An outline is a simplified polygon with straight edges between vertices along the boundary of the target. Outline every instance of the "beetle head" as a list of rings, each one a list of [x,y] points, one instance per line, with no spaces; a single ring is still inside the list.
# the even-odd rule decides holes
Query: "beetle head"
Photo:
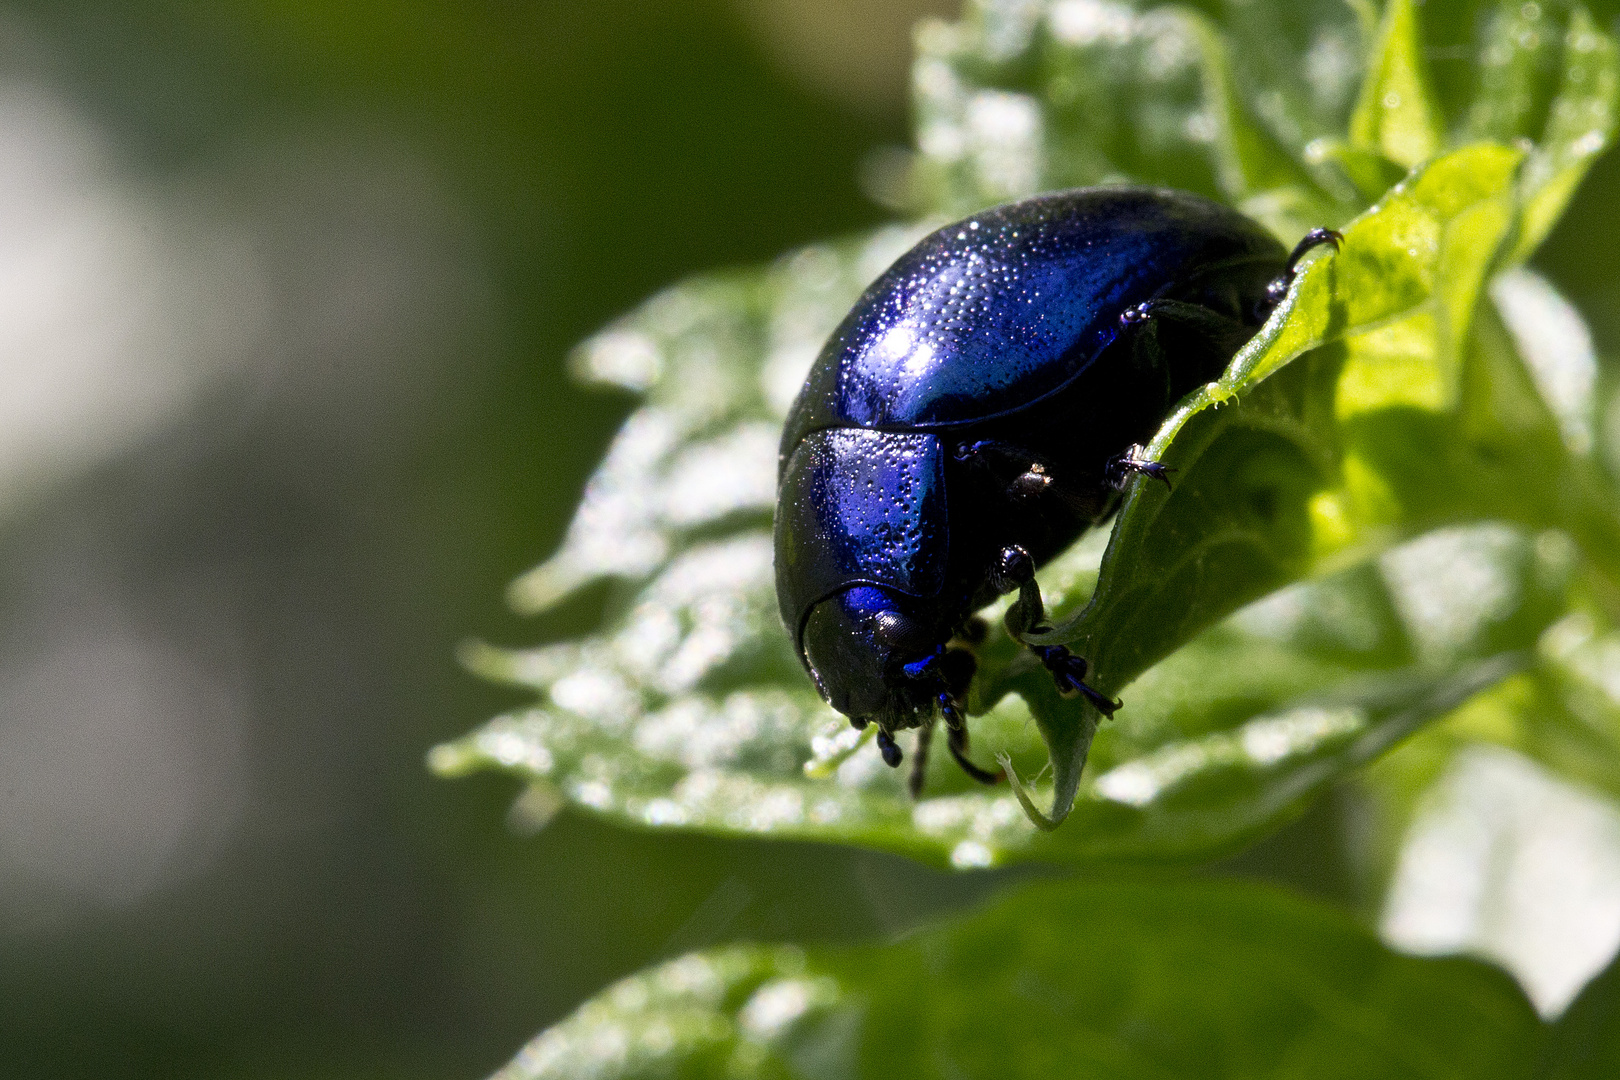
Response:
[[[802,644],[808,668],[823,698],[839,711],[858,721],[876,718],[885,729],[913,726],[907,719],[932,703],[926,687],[904,675],[904,666],[936,654],[948,634],[942,635],[915,609],[918,601],[879,586],[857,585],[816,604],[804,626]]]

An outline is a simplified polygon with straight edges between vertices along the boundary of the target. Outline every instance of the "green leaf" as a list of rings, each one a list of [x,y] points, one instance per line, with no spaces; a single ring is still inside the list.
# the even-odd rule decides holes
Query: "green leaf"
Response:
[[[1370,553],[1399,534],[1404,518],[1420,524],[1420,507],[1392,506],[1415,474],[1442,493],[1426,501],[1438,502],[1475,468],[1472,461],[1457,462],[1455,474],[1387,457],[1387,447],[1413,445],[1413,437],[1389,438],[1387,422],[1416,426],[1425,414],[1445,428],[1459,425],[1468,326],[1486,271],[1509,228],[1518,153],[1493,143],[1454,151],[1416,173],[1345,231],[1343,250],[1306,270],[1288,301],[1218,379],[1180,406],[1146,450],[1178,471],[1175,491],[1137,482],[1118,517],[1096,592],[1079,611],[1057,612],[1057,629],[1032,641],[1069,644],[1092,664],[1092,684],[1110,696],[1215,619],[1309,571],[1314,561]],[[1013,664],[986,695],[1015,688],[1032,702],[1037,719],[1071,757],[1053,756],[1057,798],[1049,819],[1061,820],[1074,796],[1095,723],[1090,704],[1042,694],[1031,684],[1040,677]],[[1499,515],[1550,523],[1497,498],[1489,488],[1455,517]],[[1530,470],[1556,468],[1561,450],[1520,438],[1509,451]],[[1240,408],[1214,408],[1242,396]]]
[[[1613,1022],[1620,1009],[1620,957],[1610,962],[1607,969],[1592,981],[1553,1027],[1535,1074],[1539,1080],[1604,1080],[1620,1073],[1620,1027]]]
[[[1558,38],[1462,90],[1424,90],[1417,7],[1393,2],[1384,14],[1349,134],[1351,77],[1266,81],[1290,46],[1328,69],[1356,35],[1350,11],[1331,5],[1238,5],[1227,24],[1178,8],[985,0],[957,24],[929,23],[918,37],[919,186],[941,217],[1042,186],[1135,180],[1197,189],[1242,205],[1291,241],[1308,225],[1343,224],[1343,250],[1314,253],[1283,304],[1222,377],[1184,400],[1148,449],[1178,470],[1174,491],[1136,481],[1113,522],[1040,571],[1040,593],[1057,629],[1039,640],[1068,643],[1091,663],[1096,685],[1127,703],[1111,723],[1058,694],[1026,648],[999,629],[984,644],[969,704],[977,760],[1005,760],[1010,789],[979,789],[937,754],[923,800],[912,802],[866,740],[817,699],[776,619],[769,534],[780,420],[816,352],[861,288],[940,217],[786,255],[772,268],[705,277],[666,291],[580,348],[576,370],[644,395],[592,482],[561,551],[512,587],[516,607],[541,612],[579,588],[604,582],[605,627],[592,637],[517,652],[475,644],[463,654],[474,671],[536,691],[538,701],[432,753],[442,774],[501,768],[533,784],[529,807],[572,806],[630,824],[852,842],[963,868],[1034,858],[1080,863],[1201,858],[1242,845],[1296,813],[1317,791],[1508,678],[1548,679],[1541,636],[1577,609],[1604,635],[1620,604],[1620,498],[1591,457],[1593,361],[1578,318],[1545,282],[1513,266],[1537,244],[1612,125],[1616,47],[1579,7],[1536,17],[1535,33]],[[1417,596],[1399,568],[1437,549],[1467,572],[1454,594]],[[1278,606],[1352,612],[1377,648],[1350,648],[1309,619],[1266,623]],[[1566,763],[1593,749],[1595,773],[1620,775],[1613,739],[1536,736]],[[1424,162],[1366,209],[1338,164],[1361,162],[1363,183],[1382,183],[1392,156]],[[1481,49],[1523,38],[1522,11],[1479,19]],[[1496,607],[1479,608],[1477,582],[1495,582]],[[1585,695],[1559,692],[1572,719]]]
[[[1518,138],[1534,138],[1541,134],[1539,127],[1557,83],[1560,37],[1552,16],[1540,6],[1503,2],[1487,14],[1479,48],[1478,87],[1463,125],[1472,138],[1508,141]],[[1590,18],[1583,9],[1577,9],[1576,19],[1590,26]]]
[[[649,641],[646,626],[691,618],[683,609],[652,614],[647,598],[623,637],[525,654],[483,651],[474,659],[485,671],[547,691],[546,706],[500,718],[468,738],[435,750],[434,764],[446,773],[498,766],[557,792],[571,802],[629,823],[848,841],[963,868],[1033,858],[1074,862],[1198,858],[1233,849],[1288,817],[1337,777],[1526,663],[1545,627],[1564,610],[1572,570],[1568,548],[1498,525],[1435,534],[1389,552],[1378,562],[1286,590],[1210,629],[1139,679],[1124,710],[1099,733],[1070,824],[1052,833],[1033,828],[1012,793],[971,786],[944,756],[934,763],[925,797],[914,804],[865,740],[813,698],[784,645],[774,682],[761,682],[757,663],[737,690],[711,680],[709,694],[686,694],[643,712],[622,698]],[[973,723],[977,746],[1011,755],[1026,770],[1043,756],[1024,700],[1013,694]],[[1050,569],[1049,582],[1078,591],[1093,578],[1096,554],[1081,548]],[[770,605],[767,555],[759,555],[753,602],[762,612]],[[1028,682],[1033,707],[1060,701],[1045,677]],[[665,654],[677,658],[712,631],[700,625]],[[736,566],[733,551],[710,565]],[[657,582],[643,596],[666,594]],[[677,561],[675,577],[693,572]]]
[[[1547,235],[1597,154],[1609,145],[1615,125],[1614,113],[1620,92],[1620,70],[1614,38],[1600,31],[1584,8],[1577,7],[1569,20],[1563,47],[1564,62],[1558,91],[1549,108],[1545,127],[1523,176],[1523,220],[1514,260],[1526,258]]]
[[[1257,119],[1257,105],[1243,94],[1227,40],[1210,18],[1172,5],[1143,10],[1125,3],[1023,5],[1034,17],[1010,18],[1017,5],[981,4],[960,24],[929,23],[920,34],[916,83],[921,167],[937,208],[952,216],[1046,189],[1135,181],[1182,188],[1230,200],[1292,240],[1312,226],[1340,222],[1356,210],[1343,191],[1329,189]],[[1264,100],[1298,115],[1310,112],[1295,99],[1268,94]]]
[[[1349,141],[1353,147],[1377,152],[1403,167],[1411,168],[1434,157],[1442,145],[1441,121],[1429,82],[1415,0],[1388,0],[1354,114],[1350,121]]]
[[[800,1077],[1255,1077],[1521,1077],[1528,1074],[1544,1032],[1521,994],[1503,974],[1473,961],[1399,957],[1339,914],[1273,890],[1243,884],[1150,884],[1047,885],[1026,889],[985,912],[884,947],[802,950],[784,947],[736,947],[686,956],[614,985],[526,1047],[498,1080],[670,1076]]]
[[[1620,807],[1620,682],[1613,673],[1620,668],[1620,633],[1576,578],[1577,587],[1560,601],[1555,588],[1527,606],[1544,610],[1571,609],[1539,634],[1534,652],[1518,672],[1470,701],[1390,754],[1359,779],[1366,811],[1361,855],[1370,895],[1383,895],[1411,841],[1415,823],[1445,792],[1448,774],[1476,762],[1481,745],[1503,747],[1544,768],[1550,783],[1560,783],[1588,803]],[[1535,835],[1514,836],[1512,828],[1469,819],[1471,834],[1498,827],[1503,835],[1475,854],[1490,861],[1490,872],[1479,872],[1502,896],[1522,895],[1527,885],[1509,877],[1509,850],[1549,842]],[[1548,532],[1535,541],[1549,562],[1539,573],[1543,578],[1557,573],[1553,564],[1575,557],[1565,534]],[[1563,862],[1596,867],[1609,852],[1583,853],[1565,838]],[[1603,937],[1608,933],[1601,919],[1596,927],[1567,928],[1561,940],[1580,942],[1582,934]],[[1503,915],[1489,921],[1488,929],[1512,946],[1514,928]],[[1556,981],[1568,978],[1568,958],[1550,960]],[[1546,815],[1545,800],[1533,801],[1524,816]],[[1513,945],[1515,951],[1544,957],[1548,949]],[[1612,830],[1603,829],[1599,846],[1613,849]],[[1514,808],[1498,801],[1498,815],[1511,814]],[[1600,956],[1607,942],[1595,943]]]

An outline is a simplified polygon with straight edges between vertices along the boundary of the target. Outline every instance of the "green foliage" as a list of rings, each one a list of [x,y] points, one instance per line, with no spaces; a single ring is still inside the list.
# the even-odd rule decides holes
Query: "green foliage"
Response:
[[[1055,632],[1092,663],[1096,684],[1128,704],[1093,744],[1098,715],[1062,697],[1008,636],[988,643],[971,707],[977,744],[1026,776],[1050,761],[1050,812],[1028,790],[974,791],[942,760],[916,805],[862,739],[816,699],[775,620],[768,531],[777,426],[813,353],[861,288],[926,228],[922,225],[802,250],[764,271],[715,276],[671,289],[582,347],[575,364],[585,378],[633,387],[646,396],[593,480],[563,551],[513,586],[517,606],[536,611],[601,577],[623,581],[611,629],[598,637],[525,651],[469,648],[474,670],[542,692],[543,702],[435,751],[434,766],[450,774],[495,765],[538,784],[534,805],[574,804],[640,824],[845,840],[966,867],[1025,857],[1072,860],[1198,857],[1236,845],[1295,810],[1300,800],[1393,739],[1351,737],[1351,729],[1401,733],[1452,708],[1488,673],[1523,667],[1542,631],[1588,592],[1578,585],[1493,640],[1496,657],[1429,646],[1395,599],[1383,603],[1377,636],[1407,647],[1309,678],[1270,678],[1274,653],[1314,664],[1313,644],[1253,637],[1220,621],[1242,605],[1303,578],[1298,604],[1358,579],[1390,548],[1435,527],[1511,521],[1522,535],[1559,528],[1581,544],[1578,578],[1617,576],[1620,526],[1609,484],[1545,401],[1482,289],[1546,230],[1548,199],[1562,200],[1608,132],[1615,87],[1613,44],[1578,8],[1563,18],[1565,71],[1534,116],[1519,106],[1536,67],[1488,20],[1480,48],[1507,52],[1469,100],[1452,102],[1454,148],[1420,166],[1358,216],[1351,174],[1377,157],[1380,175],[1447,111],[1425,95],[1412,13],[1393,4],[1380,27],[1370,77],[1352,111],[1346,91],[1285,94],[1287,125],[1271,91],[1247,100],[1233,88],[1260,81],[1231,60],[1249,52],[1240,22],[1236,49],[1206,16],[1178,9],[1056,4],[1038,20],[1027,6],[985,6],[960,25],[931,24],[920,33],[918,185],[946,213],[1051,185],[1124,179],[1167,180],[1227,198],[1297,234],[1296,209],[1345,229],[1343,251],[1316,255],[1283,306],[1222,377],[1181,405],[1149,449],[1178,470],[1175,490],[1136,483],[1104,548],[1094,536],[1040,578]],[[1241,767],[1220,746],[1321,707],[1344,710],[1339,726],[1298,726],[1282,757]],[[1123,799],[1114,770],[1178,760],[1182,781]],[[1143,674],[1192,642],[1174,669],[1204,688],[1161,701]],[[1084,822],[1046,838],[1027,824],[1051,825],[1078,803]],[[1329,21],[1316,40],[1336,41],[1354,29]],[[1572,403],[1577,441],[1594,405]],[[1202,655],[1216,665],[1198,681],[1184,667]],[[1320,132],[1336,120],[1352,132],[1341,145]],[[1251,680],[1230,708],[1232,669]],[[1470,596],[1441,598],[1468,621]],[[1218,728],[1195,727],[1192,716],[1220,716]]]
[[[1515,1077],[1527,1075],[1543,1037],[1537,1018],[1510,979],[1476,961],[1415,959],[1394,954],[1340,915],[1278,892],[1253,886],[1161,884],[1033,887],[968,919],[880,948],[736,947],[687,956],[625,980],[531,1043],[496,1080],[662,1076],[877,1077],[1208,1077],[1212,1078]]]
[[[1620,1068],[1620,1030],[1612,1021],[1620,1007],[1620,959],[1611,962],[1607,969],[1592,980],[1557,1023],[1543,1052],[1538,1075],[1546,1080],[1594,1080],[1615,1075]]]
[[[1383,768],[1367,782],[1386,834],[1398,833],[1445,756],[1466,740],[1499,741],[1582,783],[1620,796],[1620,497],[1595,457],[1595,364],[1574,310],[1523,267],[1612,133],[1619,81],[1615,41],[1578,4],[1454,4],[1437,16],[1472,43],[1469,78],[1432,76],[1422,7],[1234,2],[1225,15],[1088,0],[982,0],[958,24],[927,23],[917,35],[918,148],[910,183],[922,223],[793,252],[768,269],[717,275],[673,287],[580,348],[578,373],[644,395],[593,481],[561,552],[513,585],[514,605],[539,612],[589,583],[609,582],[611,618],[600,635],[525,651],[471,646],[464,659],[478,673],[537,691],[541,700],[432,753],[444,775],[499,767],[533,784],[527,807],[578,806],[636,826],[819,839],[879,848],[962,869],[1028,859],[1083,865],[1207,860],[1270,832],[1327,787],[1415,735],[1421,765]],[[1064,699],[1010,631],[991,635],[969,701],[976,755],[1001,761],[1012,784],[986,791],[938,759],[915,803],[868,742],[816,698],[776,620],[769,531],[778,426],[813,355],[864,285],[929,227],[985,205],[1055,187],[1126,181],[1187,187],[1238,205],[1290,243],[1314,225],[1341,227],[1343,250],[1315,253],[1284,303],[1221,377],[1182,402],[1147,449],[1177,471],[1173,491],[1138,478],[1114,518],[1039,574],[1051,631],[1033,635],[1028,596],[1010,618],[1023,640],[1067,644],[1091,663],[1093,684],[1126,703],[1109,724],[1081,700]],[[1541,1032],[1512,993],[1469,964],[1397,960],[1315,910],[1251,890],[1155,888],[1030,894],[968,923],[881,951],[734,950],[679,962],[616,988],[527,1050],[514,1075],[698,1074],[729,1067],[747,1075],[954,1074],[1047,1075],[1050,1063],[1088,1061],[1103,1075],[1523,1075]],[[802,1018],[760,1033],[768,1002],[792,998]],[[1180,974],[1227,959],[1231,978]]]

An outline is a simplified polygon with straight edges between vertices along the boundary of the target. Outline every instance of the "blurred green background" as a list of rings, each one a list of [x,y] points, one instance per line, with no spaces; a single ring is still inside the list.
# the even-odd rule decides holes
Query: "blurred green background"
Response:
[[[452,652],[463,637],[529,641],[537,632],[501,606],[506,582],[550,552],[628,400],[571,386],[562,363],[568,346],[660,286],[697,269],[769,259],[790,246],[889,217],[858,186],[872,149],[904,143],[909,24],[942,0],[802,5],[783,0],[177,4],[8,3],[0,17],[0,383],[0,655],[0,1075],[23,1077],[480,1077],[606,982],[678,950],[739,937],[852,938],[892,929],[987,887],[867,853],[626,833],[568,813],[531,838],[503,826],[516,787],[508,781],[438,782],[423,767],[423,752],[518,699],[461,673]],[[545,638],[577,632],[595,620],[600,594],[537,627]]]
[[[566,812],[536,836],[504,823],[517,786],[503,779],[437,782],[423,768],[423,752],[521,699],[461,673],[452,652],[466,636],[527,643],[593,626],[605,596],[587,593],[537,627],[505,612],[502,589],[559,540],[583,481],[630,402],[570,385],[562,361],[569,346],[658,287],[696,270],[768,259],[795,244],[880,222],[884,148],[905,145],[909,23],[950,0],[618,0],[8,4],[0,14],[0,407],[0,1075],[24,1077],[474,1077],[490,1072],[536,1032],[612,979],[688,948],[740,938],[869,939],[986,893],[1002,876],[948,876],[870,852],[626,832]],[[1620,170],[1601,164],[1538,264],[1586,311],[1603,353],[1620,337],[1619,289],[1608,269]],[[1328,843],[1331,804],[1233,866],[1331,894],[1351,888]]]

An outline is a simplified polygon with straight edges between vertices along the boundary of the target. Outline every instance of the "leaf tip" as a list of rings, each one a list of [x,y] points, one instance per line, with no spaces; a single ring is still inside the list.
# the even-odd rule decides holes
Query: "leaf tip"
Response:
[[[1019,778],[1008,753],[999,751],[995,756],[1028,819],[1040,830],[1049,832],[1057,829],[1068,815],[1068,809],[1050,816],[1041,811],[1034,803],[1031,792]]]

